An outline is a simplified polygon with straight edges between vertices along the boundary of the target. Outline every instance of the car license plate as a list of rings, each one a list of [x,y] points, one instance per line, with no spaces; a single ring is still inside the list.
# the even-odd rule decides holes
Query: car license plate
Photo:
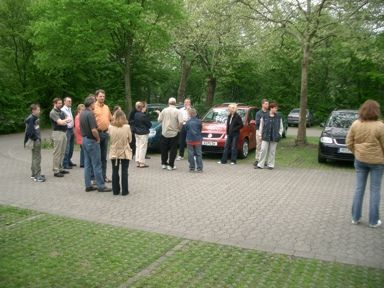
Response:
[[[202,141],[202,145],[209,146],[217,146],[217,142],[213,141]]]
[[[339,148],[339,153],[343,153],[352,154],[352,152],[347,148]]]

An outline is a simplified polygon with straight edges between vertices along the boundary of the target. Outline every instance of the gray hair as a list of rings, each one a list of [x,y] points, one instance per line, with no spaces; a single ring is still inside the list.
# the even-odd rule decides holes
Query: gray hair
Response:
[[[173,105],[177,104],[176,103],[176,99],[173,97],[171,97],[170,99],[169,97],[168,104]]]
[[[190,116],[192,117],[196,117],[197,113],[196,109],[194,108],[190,108],[188,111]]]
[[[97,101],[95,100],[94,96],[89,96],[85,99],[84,104],[84,106],[87,108],[91,106],[91,105]]]

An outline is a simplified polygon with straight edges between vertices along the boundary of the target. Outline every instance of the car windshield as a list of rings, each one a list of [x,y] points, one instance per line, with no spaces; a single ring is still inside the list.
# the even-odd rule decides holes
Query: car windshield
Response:
[[[299,113],[300,111],[300,109],[293,109],[293,111],[292,109],[290,113]]]
[[[210,110],[209,110],[202,120],[204,122],[218,123],[222,124],[226,124],[228,113],[227,109],[219,108],[214,108]],[[244,122],[246,111],[245,109],[238,109],[237,112],[239,114],[243,121]]]
[[[161,111],[162,109],[158,107],[154,108],[156,107],[151,107],[149,108],[148,106],[147,112],[148,118],[149,116],[150,121],[158,121],[157,118],[158,120],[158,115],[155,111],[155,110],[159,110]]]
[[[337,128],[349,128],[354,121],[358,118],[358,113],[356,112],[346,112],[344,113],[336,113],[330,116],[326,126],[328,127]]]

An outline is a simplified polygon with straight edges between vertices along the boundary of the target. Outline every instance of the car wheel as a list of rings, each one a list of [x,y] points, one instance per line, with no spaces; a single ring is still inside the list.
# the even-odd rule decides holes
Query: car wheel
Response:
[[[244,139],[242,146],[242,150],[240,152],[240,158],[244,159],[248,156],[249,152],[249,144],[248,139]]]
[[[320,155],[320,152],[318,155],[318,163],[326,163],[326,158]]]

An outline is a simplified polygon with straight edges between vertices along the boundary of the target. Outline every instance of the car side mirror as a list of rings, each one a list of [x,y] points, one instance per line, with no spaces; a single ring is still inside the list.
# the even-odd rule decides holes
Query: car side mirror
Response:
[[[255,125],[256,123],[256,121],[255,120],[251,120],[250,123],[251,125]]]
[[[323,123],[322,121],[320,124],[320,128],[321,126],[323,128],[325,125],[324,121]]]

